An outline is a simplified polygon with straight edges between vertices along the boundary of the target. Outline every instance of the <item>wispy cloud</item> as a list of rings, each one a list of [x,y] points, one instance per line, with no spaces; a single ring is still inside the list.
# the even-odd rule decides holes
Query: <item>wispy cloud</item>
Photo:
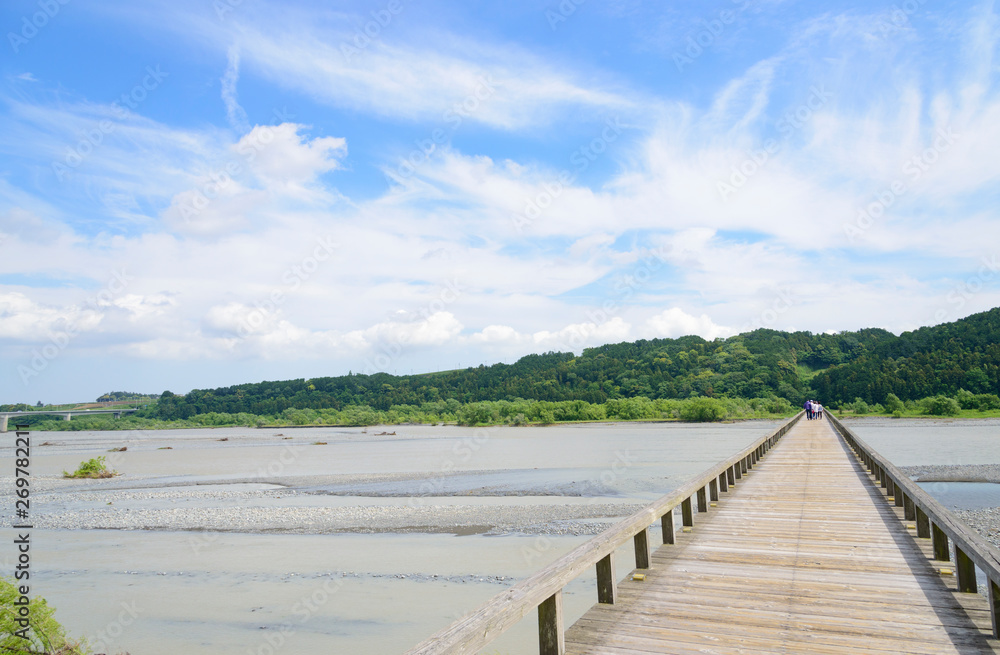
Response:
[[[221,80],[221,95],[226,108],[228,123],[240,134],[245,134],[250,128],[248,117],[244,109],[238,103],[237,85],[239,78],[240,52],[236,45],[230,47],[227,53],[228,61],[228,66]]]

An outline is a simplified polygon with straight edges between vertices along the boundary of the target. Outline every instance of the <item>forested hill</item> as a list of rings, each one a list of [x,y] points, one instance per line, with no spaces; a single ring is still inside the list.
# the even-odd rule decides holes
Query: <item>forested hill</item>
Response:
[[[832,407],[859,398],[871,403],[882,403],[890,392],[907,401],[939,394],[953,395],[960,387],[975,393],[997,393],[1000,388],[1000,312],[998,308],[960,320],[896,336],[880,328],[835,334],[789,333],[765,329],[711,342],[695,336],[621,343],[587,349],[578,357],[569,352],[524,356],[518,362],[428,374],[397,376],[383,373],[257,383],[207,390],[194,390],[182,397],[166,391],[150,413],[158,418],[177,419],[210,412],[274,415],[288,408],[313,409],[366,405],[384,411],[395,405],[492,400],[531,399],[547,401],[582,400],[597,404],[613,398],[687,398],[693,396],[722,396],[747,398],[784,397],[797,406],[809,395]]]

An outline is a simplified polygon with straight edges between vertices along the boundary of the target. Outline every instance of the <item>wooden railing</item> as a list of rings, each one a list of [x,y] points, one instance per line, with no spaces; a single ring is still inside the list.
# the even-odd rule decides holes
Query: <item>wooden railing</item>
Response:
[[[683,526],[694,526],[694,502],[699,513],[708,511],[709,501],[719,501],[719,492],[725,492],[749,471],[802,416],[801,411],[773,432],[726,460],[713,466],[675,490],[593,538],[520,583],[498,594],[477,609],[408,651],[406,655],[453,655],[477,653],[497,637],[537,608],[540,655],[563,655],[565,648],[562,591],[566,585],[592,566],[596,567],[598,603],[614,604],[616,597],[615,551],[631,539],[634,545],[636,569],[649,569],[651,563],[648,530],[658,519],[661,523],[663,544],[675,544],[674,509],[681,505]]]
[[[886,489],[887,498],[903,510],[904,520],[915,521],[917,538],[931,538],[935,560],[951,561],[949,538],[954,546],[957,587],[960,592],[977,593],[976,565],[986,574],[994,638],[1000,638],[1000,556],[1000,552],[976,532],[963,523],[884,457],[870,447],[837,419],[828,413],[831,423],[881,487]]]

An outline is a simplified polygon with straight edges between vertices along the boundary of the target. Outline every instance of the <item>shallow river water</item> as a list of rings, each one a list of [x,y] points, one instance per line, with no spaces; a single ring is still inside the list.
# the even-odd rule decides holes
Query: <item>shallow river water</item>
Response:
[[[754,421],[723,425],[615,424],[480,429],[444,427],[233,429],[132,432],[32,433],[32,593],[46,597],[71,635],[85,636],[102,652],[140,655],[334,652],[367,655],[401,653],[497,593],[561,556],[637,505],[647,503],[772,430],[778,422]],[[1000,421],[867,420],[848,423],[860,436],[899,465],[1000,463]],[[0,483],[4,504],[0,574],[12,574],[13,438],[0,449],[5,468]],[[122,476],[104,481],[62,481],[60,472],[103,453]],[[583,576],[565,590],[566,620],[571,623],[594,602],[593,577]],[[534,620],[528,620],[485,651],[489,653],[530,652],[535,646]],[[628,573],[631,552],[619,552],[620,577]],[[554,518],[534,521],[551,510]],[[126,453],[107,452],[125,445]]]

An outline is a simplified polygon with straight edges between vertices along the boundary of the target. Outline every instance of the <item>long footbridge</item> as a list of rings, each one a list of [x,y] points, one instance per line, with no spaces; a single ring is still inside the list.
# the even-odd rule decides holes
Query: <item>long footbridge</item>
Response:
[[[799,414],[766,437],[597,536],[408,651],[407,655],[477,654],[496,637],[523,618],[537,613],[540,655],[644,655],[656,653],[769,654],[1000,653],[1000,553],[833,417],[804,422]],[[596,604],[568,629],[564,626],[562,590],[574,577],[596,568]],[[622,578],[614,552],[629,541],[634,547],[635,568]],[[653,550],[651,531],[659,527],[662,545]]]

